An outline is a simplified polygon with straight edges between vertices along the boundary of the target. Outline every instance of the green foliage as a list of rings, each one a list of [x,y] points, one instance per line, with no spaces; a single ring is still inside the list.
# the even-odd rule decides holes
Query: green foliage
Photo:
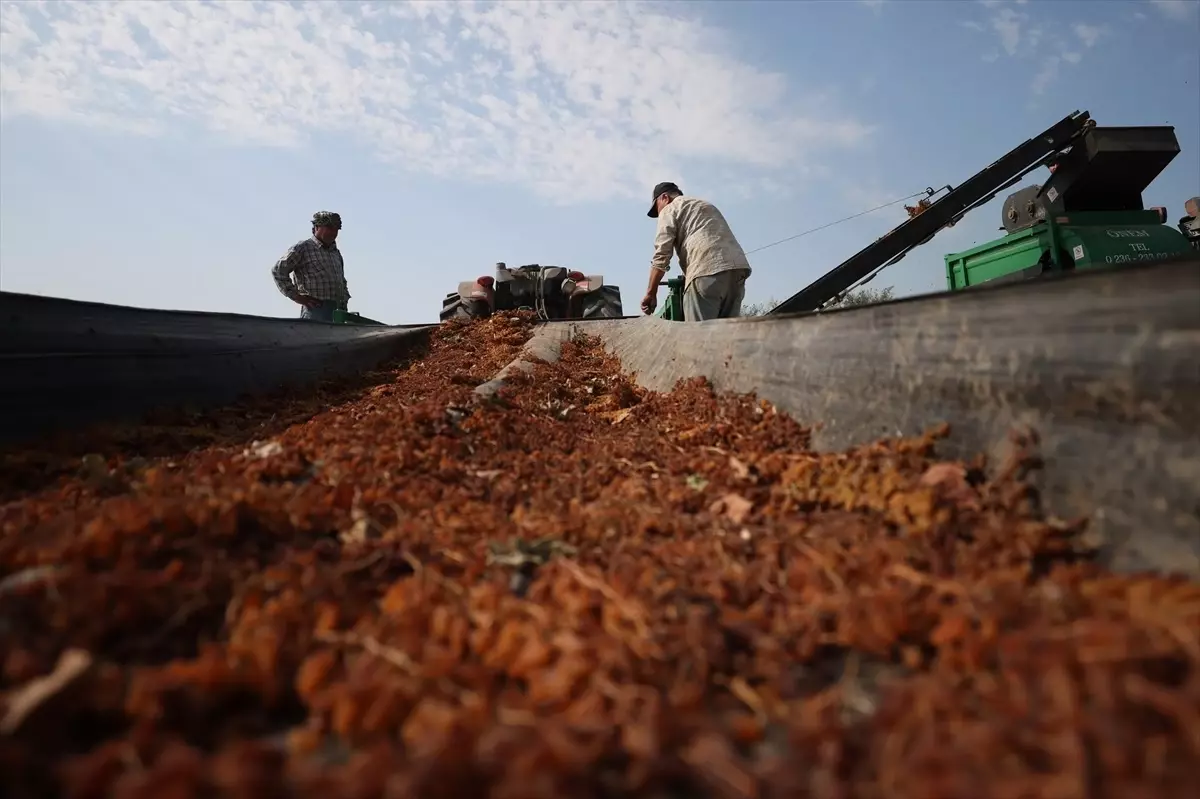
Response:
[[[845,294],[839,302],[832,302],[825,306],[826,309],[845,308],[884,302],[894,298],[894,287],[888,287],[879,289],[864,287],[853,290]],[[766,302],[743,304],[741,312],[744,317],[765,315],[781,302],[772,298]]]
[[[868,287],[863,287],[846,293],[839,302],[833,302],[826,306],[828,309],[853,307],[884,302],[893,298],[894,288],[890,286],[885,288],[875,289]]]
[[[743,304],[741,310],[741,315],[745,317],[765,315],[781,301],[773,299],[763,303]]]

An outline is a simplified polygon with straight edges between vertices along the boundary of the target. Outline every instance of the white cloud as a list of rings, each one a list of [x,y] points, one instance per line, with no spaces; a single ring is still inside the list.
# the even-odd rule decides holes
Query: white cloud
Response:
[[[1200,9],[1200,0],[1149,0],[1150,4],[1156,7],[1159,12],[1170,19],[1181,21],[1188,19]]]
[[[1061,74],[1063,65],[1076,66],[1083,61],[1083,50],[1091,49],[1110,32],[1106,26],[1080,22],[1071,26],[1068,34],[1060,33],[1058,25],[1045,23],[1041,10],[1020,0],[978,0],[979,4],[991,10],[983,15],[987,23],[977,20],[968,20],[961,23],[964,27],[979,31],[989,29],[994,34],[999,50],[986,50],[980,53],[981,60],[991,63],[999,60],[1002,52],[1021,64],[1037,64],[1031,79],[1031,91],[1035,96],[1044,94]],[[1078,42],[1067,42],[1063,37],[1073,35]]]
[[[991,17],[990,24],[999,37],[1003,49],[1011,56],[1016,55],[1021,45],[1021,28],[1022,22],[1026,16],[1008,8],[1002,8]]]
[[[1048,56],[1043,60],[1041,68],[1035,76],[1031,86],[1031,90],[1035,96],[1039,96],[1043,94],[1048,86],[1057,78],[1061,61],[1058,56]],[[1071,63],[1078,63],[1078,61],[1074,61]]]
[[[1096,44],[1103,35],[1107,32],[1105,28],[1084,23],[1077,23],[1072,27],[1075,33],[1085,47],[1091,48]]]
[[[663,175],[686,181],[697,166],[732,165],[744,172],[770,174],[817,164],[826,149],[856,145],[870,135],[870,127],[811,98],[790,101],[783,76],[760,70],[733,54],[720,31],[675,13],[675,7],[633,4],[424,2],[367,4],[237,2],[214,4],[160,1],[5,3],[0,21],[0,111],[5,118],[23,115],[126,129],[143,135],[162,134],[188,123],[234,142],[300,147],[316,136],[341,135],[398,166],[441,175],[518,183],[559,202],[639,195]]]

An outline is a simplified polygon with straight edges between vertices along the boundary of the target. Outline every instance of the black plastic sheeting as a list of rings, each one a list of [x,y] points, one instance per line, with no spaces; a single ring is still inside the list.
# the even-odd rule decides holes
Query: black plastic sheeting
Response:
[[[690,323],[667,322],[654,318],[573,323],[575,329],[600,336],[644,387],[666,391],[680,378],[705,375],[719,391],[755,392],[805,424],[820,424],[813,445],[822,450],[847,448],[883,437],[917,434],[948,421],[952,436],[939,447],[947,456],[968,458],[985,451],[994,465],[1005,457],[1011,429],[1026,424],[1038,433],[1045,466],[1039,479],[1045,510],[1065,520],[1085,516],[1108,564],[1119,570],[1179,571],[1200,578],[1200,253],[1168,263],[1085,272],[1065,277],[900,300],[869,307],[814,314]]]
[[[370,369],[423,343],[433,326],[355,326],[229,314],[144,309],[12,293],[0,292],[0,441],[6,442],[101,421],[132,420],[149,410],[173,407],[210,407],[287,387],[300,387]]]

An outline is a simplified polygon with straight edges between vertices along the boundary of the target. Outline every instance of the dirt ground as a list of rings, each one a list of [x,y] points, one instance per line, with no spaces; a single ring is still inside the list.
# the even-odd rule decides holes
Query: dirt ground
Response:
[[[0,777],[6,797],[496,797],[771,797],[969,799],[1190,797],[1200,776],[1200,586],[1183,579],[1110,575],[1088,561],[1078,523],[1043,520],[1023,478],[1030,459],[1016,458],[989,481],[980,463],[943,463],[935,452],[944,430],[831,455],[809,452],[806,428],[751,396],[717,396],[699,379],[662,395],[641,391],[593,339],[581,338],[488,401],[475,403],[472,390],[513,358],[532,331],[527,316],[437,328],[427,354],[304,398],[282,396],[214,413],[164,417],[147,426],[96,431],[0,455]]]

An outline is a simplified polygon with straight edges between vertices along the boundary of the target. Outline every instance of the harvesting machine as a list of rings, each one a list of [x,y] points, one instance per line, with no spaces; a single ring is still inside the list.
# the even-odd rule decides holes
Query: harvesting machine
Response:
[[[772,309],[772,315],[820,310],[908,253],[1040,167],[1049,167],[1052,176],[1043,184],[1025,187],[1008,196],[1002,207],[1002,237],[944,257],[948,291],[958,291],[983,285],[1028,280],[1074,271],[1175,258],[1200,245],[1195,197],[1186,204],[1187,214],[1174,229],[1168,226],[1166,208],[1144,208],[1142,193],[1181,150],[1172,126],[1098,127],[1087,112],[1075,112],[1025,142],[956,187],[926,188],[927,198],[910,210],[910,218]]]
[[[605,283],[602,275],[588,275],[563,267],[532,264],[511,268],[501,261],[495,265],[495,275],[459,282],[458,291],[445,295],[439,321],[486,318],[496,311],[519,310],[525,309],[535,311],[541,320],[576,320],[600,318],[621,318],[622,308],[619,287]]]

